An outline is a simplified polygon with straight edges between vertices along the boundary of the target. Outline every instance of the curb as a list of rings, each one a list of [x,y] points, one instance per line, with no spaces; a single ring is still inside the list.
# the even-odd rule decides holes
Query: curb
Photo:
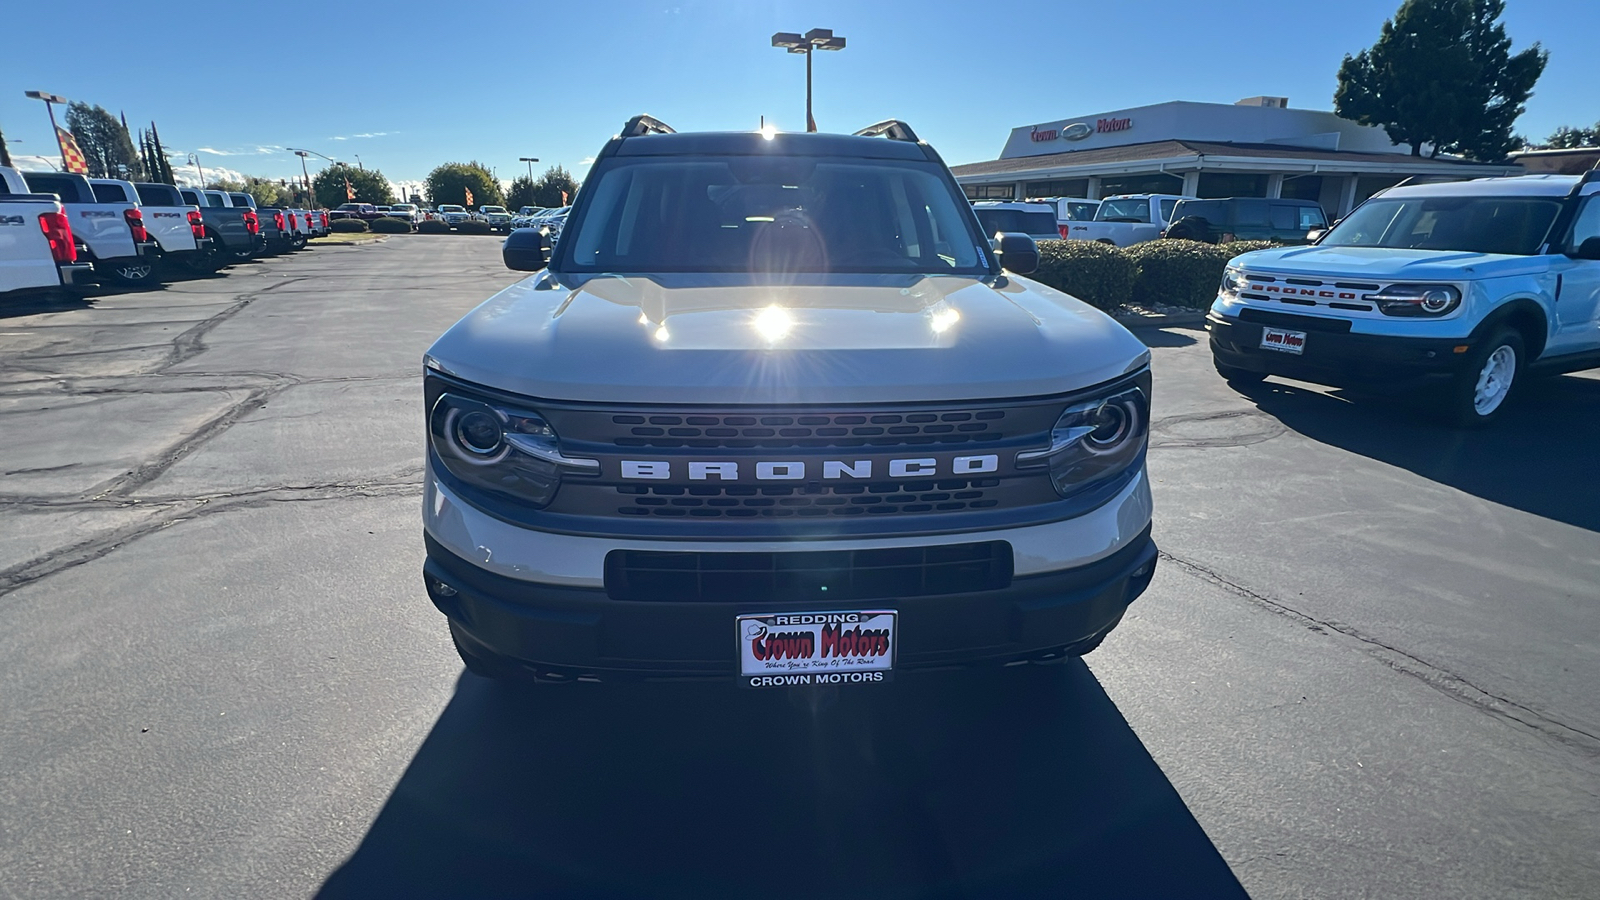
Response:
[[[1115,313],[1111,315],[1118,323],[1129,329],[1195,326],[1202,325],[1205,320],[1206,312],[1198,310],[1173,314]]]
[[[326,247],[329,246],[358,246],[385,242],[388,238],[388,236],[362,241],[342,240],[332,241],[321,241],[310,246]]]

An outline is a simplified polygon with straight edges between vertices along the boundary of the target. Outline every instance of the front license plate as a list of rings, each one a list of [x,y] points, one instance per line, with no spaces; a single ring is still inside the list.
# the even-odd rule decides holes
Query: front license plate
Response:
[[[1303,332],[1272,328],[1263,328],[1260,348],[1298,355],[1302,353],[1305,345],[1307,334]]]
[[[740,680],[744,686],[756,688],[868,683],[889,681],[897,648],[897,612],[885,610],[740,615],[736,617],[736,639],[740,661]]]

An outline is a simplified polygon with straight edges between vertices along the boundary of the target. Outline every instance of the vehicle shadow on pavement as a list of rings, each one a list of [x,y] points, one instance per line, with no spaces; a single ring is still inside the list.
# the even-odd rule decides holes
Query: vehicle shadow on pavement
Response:
[[[1489,501],[1600,533],[1600,395],[1600,379],[1565,376],[1528,380],[1494,424],[1482,429],[1455,429],[1439,423],[1426,401],[1361,397],[1354,404],[1333,396],[1272,381],[1240,389],[1247,399],[1287,427],[1314,440],[1393,465]]]
[[[92,307],[94,298],[77,293],[58,293],[53,295],[47,294],[28,295],[0,300],[0,319],[23,317],[49,313],[86,309]]]
[[[1140,341],[1150,348],[1176,348],[1194,345],[1205,337],[1204,331],[1186,326],[1146,326],[1132,324],[1127,326]]]
[[[818,710],[780,692],[753,692],[726,685],[579,685],[510,689],[467,675],[355,854],[325,884],[319,897],[974,897],[1244,897],[1237,880],[1122,716],[1081,660],[1058,666],[906,675],[896,683],[834,694],[832,704]]]

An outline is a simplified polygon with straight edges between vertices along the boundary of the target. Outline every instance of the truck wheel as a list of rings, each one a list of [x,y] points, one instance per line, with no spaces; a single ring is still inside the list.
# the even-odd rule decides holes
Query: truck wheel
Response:
[[[1216,372],[1229,383],[1236,385],[1246,385],[1258,383],[1265,379],[1266,373],[1258,372],[1227,365],[1221,362],[1214,356],[1213,361]]]
[[[155,275],[156,267],[152,262],[142,260],[137,262],[118,265],[111,269],[111,274],[117,283],[126,286],[141,286],[151,284],[156,281]]]
[[[1500,415],[1519,386],[1525,365],[1525,345],[1520,333],[1503,327],[1495,332],[1470,353],[1467,363],[1448,389],[1445,412],[1448,420],[1457,426],[1472,427],[1487,425]]]
[[[502,681],[512,680],[519,673],[519,667],[496,655],[475,648],[470,640],[465,638],[457,625],[453,621],[450,625],[452,641],[467,670],[473,674],[487,679]]]
[[[308,239],[304,234],[296,234],[291,240],[290,245],[291,249],[297,251],[303,249],[307,245]]]

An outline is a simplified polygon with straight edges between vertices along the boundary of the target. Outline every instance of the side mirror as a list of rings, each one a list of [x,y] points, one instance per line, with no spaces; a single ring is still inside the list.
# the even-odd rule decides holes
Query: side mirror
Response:
[[[1000,233],[998,250],[1002,266],[1008,271],[1017,275],[1028,275],[1036,271],[1039,264],[1039,254],[1036,243],[1029,235],[1021,233]]]
[[[548,237],[535,228],[520,228],[512,231],[503,242],[502,253],[504,264],[510,269],[518,271],[540,271],[547,266],[549,246]]]
[[[1309,231],[1306,236],[1309,243],[1316,244],[1327,234],[1328,228],[1317,228]]]
[[[1581,260],[1600,261],[1600,236],[1586,238],[1571,255],[1573,258]]]

